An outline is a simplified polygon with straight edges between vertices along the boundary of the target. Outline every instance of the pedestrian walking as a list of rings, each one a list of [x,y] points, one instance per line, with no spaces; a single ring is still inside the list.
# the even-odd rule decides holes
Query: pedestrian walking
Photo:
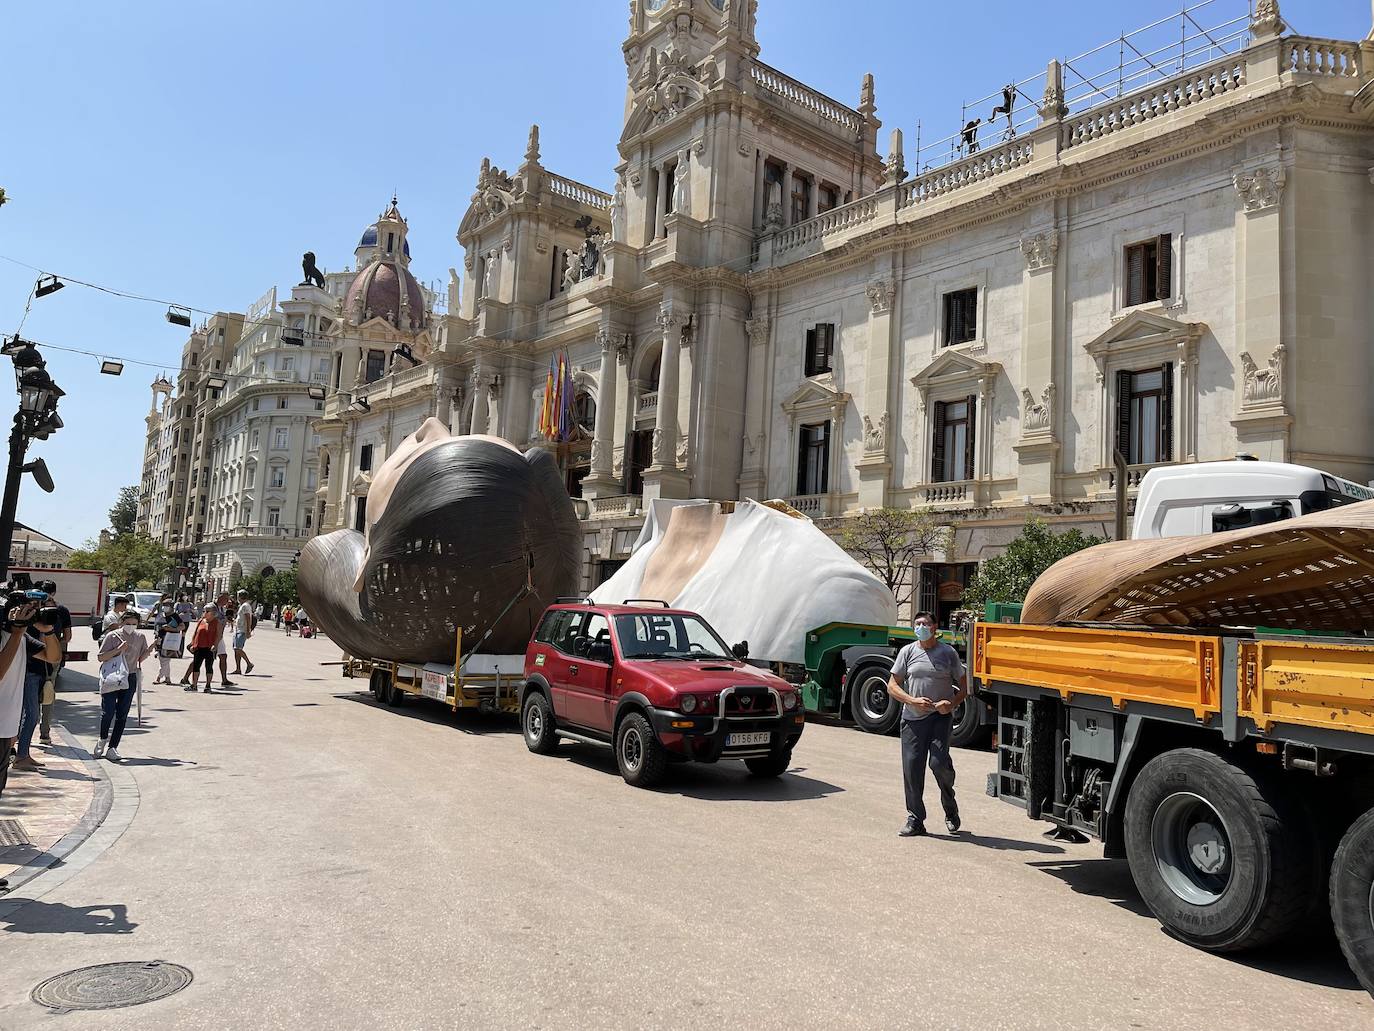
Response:
[[[50,728],[52,715],[55,704],[56,687],[66,662],[66,655],[69,649],[73,631],[73,621],[69,609],[56,599],[58,589],[55,581],[44,581],[39,587],[49,595],[48,606],[56,612],[57,620],[53,626],[60,639],[62,658],[49,679],[42,688],[39,730],[40,744],[51,744]]]
[[[153,684],[171,684],[171,659],[181,657],[186,629],[174,611],[168,614],[166,619],[155,632],[155,648],[159,662],[159,674]]]
[[[286,635],[290,636],[295,626],[295,611],[294,607],[288,604],[285,608],[283,614],[283,619]]]
[[[185,593],[180,593],[173,607],[175,613],[184,627],[193,624],[196,619],[196,610]]]
[[[217,597],[216,604],[221,625],[221,635],[216,651],[220,673],[222,687],[231,687],[235,684],[228,680],[228,670],[227,661],[233,633],[233,607],[231,601],[231,597],[228,592],[222,592]]]
[[[186,691],[195,692],[199,684],[199,669],[204,668],[206,679],[204,693],[211,693],[214,678],[213,667],[217,645],[222,641],[222,630],[217,607],[213,604],[205,604],[201,618],[196,623],[192,631],[190,644],[192,656],[188,674],[191,679],[184,687]]]
[[[282,622],[282,605],[276,605],[273,609],[274,624],[276,629],[280,629]]]
[[[925,835],[926,810],[923,797],[927,762],[938,784],[948,832],[957,833],[961,824],[954,788],[955,772],[948,748],[953,712],[969,694],[966,669],[955,648],[937,639],[935,616],[922,610],[914,616],[916,641],[903,647],[896,656],[888,686],[889,694],[903,705],[900,728],[902,765],[908,819],[899,833],[903,837]]]
[[[132,596],[117,596],[111,601],[111,610],[104,615],[101,626],[101,635],[121,626],[125,614],[134,600]]]
[[[140,619],[136,610],[125,611],[120,628],[109,631],[102,639],[98,658],[101,662],[100,685],[102,712],[98,739],[93,756],[115,762],[122,761],[117,749],[123,734],[129,710],[137,692],[141,664],[151,652],[147,638],[138,630]]]
[[[60,636],[56,629],[57,617],[51,608],[38,609],[26,631],[24,645],[26,656],[22,715],[16,743],[17,757],[12,767],[17,770],[36,770],[42,767],[31,755],[32,740],[40,722],[43,689],[61,659]]]
[[[11,608],[8,612],[5,629],[0,630],[0,726],[0,795],[4,790],[8,776],[11,752],[22,722],[28,651],[25,632],[39,610],[36,601]],[[47,637],[44,656],[55,660],[59,655],[55,638]]]
[[[247,655],[245,650],[247,641],[251,636],[255,627],[254,607],[245,591],[239,591],[238,602],[235,620],[233,641],[235,662],[235,675],[253,673],[254,665]]]

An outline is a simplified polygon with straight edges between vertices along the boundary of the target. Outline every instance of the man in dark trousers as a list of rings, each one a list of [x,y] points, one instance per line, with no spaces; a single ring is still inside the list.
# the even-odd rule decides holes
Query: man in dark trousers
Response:
[[[903,647],[896,656],[888,687],[889,694],[903,705],[900,729],[903,773],[908,818],[899,836],[922,836],[926,834],[923,793],[927,760],[939,787],[948,830],[952,834],[960,829],[960,819],[954,791],[955,774],[949,751],[952,714],[969,693],[966,669],[955,648],[938,640],[935,617],[924,610],[914,616],[915,642]]]

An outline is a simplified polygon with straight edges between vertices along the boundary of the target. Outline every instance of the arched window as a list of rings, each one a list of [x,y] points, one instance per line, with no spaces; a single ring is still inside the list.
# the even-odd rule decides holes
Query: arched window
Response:
[[[596,402],[587,392],[578,392],[575,396],[573,406],[573,414],[574,422],[578,429],[588,435],[594,434],[596,417]]]

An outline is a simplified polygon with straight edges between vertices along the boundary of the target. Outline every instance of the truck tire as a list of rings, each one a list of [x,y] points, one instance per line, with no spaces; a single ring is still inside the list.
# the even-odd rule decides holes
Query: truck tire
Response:
[[[893,733],[897,728],[901,714],[901,705],[889,696],[887,686],[891,671],[891,660],[876,662],[870,661],[856,667],[848,679],[848,696],[851,715],[856,725],[866,732],[885,735]]]
[[[968,697],[954,710],[949,743],[952,747],[975,748],[981,747],[986,738],[987,727],[983,724],[983,702],[974,697]]]
[[[381,674],[387,703],[394,708],[399,708],[405,705],[407,698],[406,693],[396,684],[389,673],[384,672]]]
[[[531,690],[526,696],[522,709],[521,719],[523,734],[528,750],[536,754],[547,755],[555,753],[558,745],[553,711],[547,697],[539,690]]]
[[[650,788],[661,782],[666,772],[668,761],[666,750],[655,735],[649,721],[639,712],[631,712],[622,720],[617,729],[615,740],[615,751],[617,764],[624,780],[633,787]]]
[[[780,754],[772,754],[768,756],[743,760],[751,776],[759,778],[776,778],[784,774],[791,767],[792,754],[790,749]]]
[[[1169,932],[1196,947],[1219,952],[1243,950],[1263,945],[1298,929],[1320,884],[1317,837],[1281,785],[1259,780],[1219,756],[1199,749],[1176,749],[1154,757],[1141,770],[1129,791],[1125,811],[1125,846],[1133,878],[1146,904]]]
[[[369,690],[371,694],[378,703],[383,703],[385,699],[384,695],[382,675],[380,671],[374,669],[371,673],[369,679]]]
[[[1329,895],[1331,912],[1338,940],[1350,967],[1366,991],[1374,996],[1374,808],[1353,822],[1342,839],[1332,862]]]

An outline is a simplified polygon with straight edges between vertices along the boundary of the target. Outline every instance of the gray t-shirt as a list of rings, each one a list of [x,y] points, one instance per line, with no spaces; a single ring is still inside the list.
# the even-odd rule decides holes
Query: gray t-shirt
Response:
[[[934,701],[951,700],[956,696],[965,675],[965,668],[956,650],[947,643],[938,642],[928,650],[914,642],[903,647],[895,658],[891,675],[898,685],[913,697],[924,697]],[[902,720],[918,720],[937,714],[933,712],[921,712],[909,705],[903,705]]]

